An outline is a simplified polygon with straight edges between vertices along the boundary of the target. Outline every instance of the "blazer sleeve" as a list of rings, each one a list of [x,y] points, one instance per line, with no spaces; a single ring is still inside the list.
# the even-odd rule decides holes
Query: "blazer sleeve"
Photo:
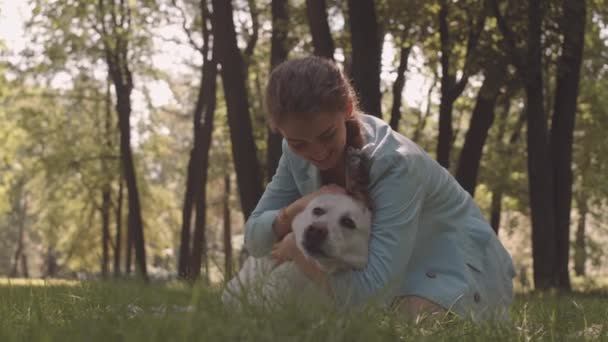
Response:
[[[249,254],[255,257],[261,257],[269,254],[276,239],[272,228],[272,224],[276,217],[280,209],[290,204],[301,196],[300,194],[290,168],[288,158],[286,154],[287,146],[283,140],[283,152],[278,164],[277,170],[271,181],[267,186],[263,194],[256,207],[246,222],[244,242]]]
[[[371,180],[377,180],[371,185],[370,192],[374,204],[372,226],[369,248],[368,262],[365,268],[361,270],[347,270],[328,275],[329,283],[338,307],[359,307],[375,300],[383,302],[391,292],[391,287],[399,285],[411,256],[419,225],[419,218],[425,195],[423,160],[416,154],[404,156],[398,153],[391,153],[374,161],[370,173]]]

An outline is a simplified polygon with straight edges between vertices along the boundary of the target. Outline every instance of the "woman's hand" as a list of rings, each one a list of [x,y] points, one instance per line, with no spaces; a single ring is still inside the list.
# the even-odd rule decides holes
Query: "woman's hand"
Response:
[[[304,210],[309,203],[316,197],[322,194],[337,193],[345,194],[347,190],[335,184],[330,184],[321,187],[321,188],[298,199],[282,210],[275,220],[273,225],[273,229],[278,240],[282,240],[286,235],[292,231],[291,224],[293,220],[300,212]]]
[[[342,194],[346,194],[346,189],[338,185],[334,184],[330,184],[323,186],[317,190],[301,198],[293,203],[292,205],[296,206],[298,209],[296,214],[304,210],[309,203],[316,197],[322,194],[329,194],[333,193]]]
[[[272,259],[276,260],[278,266],[284,262],[294,260],[296,253],[300,253],[297,247],[294,234],[293,232],[290,232],[280,241],[274,244],[271,254]]]

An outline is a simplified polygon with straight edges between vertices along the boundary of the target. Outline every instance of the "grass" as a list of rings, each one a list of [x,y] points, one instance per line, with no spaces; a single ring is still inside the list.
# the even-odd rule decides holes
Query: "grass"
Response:
[[[18,282],[2,280],[0,284],[0,341],[316,341],[459,341],[604,340],[608,341],[608,292],[577,293],[568,295],[546,294],[527,294],[518,296],[512,310],[512,322],[507,325],[475,325],[465,321],[455,320],[433,324],[419,325],[402,322],[397,316],[372,309],[345,316],[311,304],[308,308],[288,306],[272,310],[247,306],[238,312],[227,310],[220,302],[219,289],[200,285],[191,287],[176,283],[146,285],[134,282]]]

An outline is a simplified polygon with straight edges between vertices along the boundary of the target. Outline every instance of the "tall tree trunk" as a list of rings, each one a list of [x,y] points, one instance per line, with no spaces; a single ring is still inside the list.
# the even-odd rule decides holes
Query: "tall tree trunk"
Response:
[[[18,219],[17,223],[18,227],[18,233],[17,248],[14,255],[13,263],[10,274],[11,277],[17,277],[18,275],[19,264],[22,260],[23,256],[25,253],[25,229],[27,210],[27,199],[25,196],[23,191],[20,191],[22,197],[18,198],[16,202],[16,211],[18,214]],[[22,266],[22,275],[26,277],[25,273],[26,271]],[[24,183],[20,182],[20,186],[22,187]]]
[[[474,197],[475,189],[484,146],[488,135],[488,132],[493,123],[496,101],[505,78],[507,70],[505,61],[498,60],[487,67],[484,80],[478,94],[477,99],[470,122],[456,172],[456,178],[464,189]]]
[[[367,113],[382,118],[381,107],[380,78],[381,56],[382,43],[376,17],[376,12],[373,0],[348,0],[349,24],[351,33],[352,55],[352,61],[351,72],[354,87],[360,99],[360,105],[362,110]]]
[[[133,242],[133,235],[132,230],[128,225],[127,227],[127,235],[126,248],[125,269],[125,273],[128,275],[132,274],[131,273],[132,262]]]
[[[115,243],[114,266],[114,276],[119,277],[121,273],[120,265],[122,248],[122,217],[123,195],[123,191],[124,189],[123,184],[123,179],[121,174],[119,171],[119,186],[117,203],[116,214],[116,219],[115,223],[116,227]]]
[[[307,17],[312,38],[312,41],[315,55],[327,58],[333,60],[334,52],[334,43],[331,34],[327,18],[326,0],[306,0]]]
[[[466,49],[465,61],[460,80],[457,80],[455,70],[451,70],[452,44],[448,24],[448,0],[440,0],[440,10],[438,14],[441,49],[440,61],[442,73],[441,78],[441,94],[439,120],[439,134],[437,148],[437,160],[444,168],[449,169],[452,144],[454,140],[454,134],[452,126],[452,113],[454,103],[462,93],[468,81],[472,60],[472,55],[477,45],[479,37],[485,24],[486,14],[485,8],[480,12],[480,16],[475,23],[472,19],[473,14],[469,14],[469,32]]]
[[[503,100],[504,106],[500,120],[496,139],[497,143],[496,150],[500,155],[500,158],[506,162],[506,167],[501,168],[497,180],[492,189],[490,222],[493,229],[498,236],[499,232],[502,212],[502,199],[506,186],[506,181],[511,171],[511,159],[517,143],[520,139],[522,130],[526,119],[525,112],[522,111],[509,139],[509,143],[505,144],[503,140],[507,124],[507,118],[510,114],[512,90],[507,89]]]
[[[27,258],[27,254],[26,253],[22,253],[21,256],[21,260],[22,276],[25,278],[29,278],[29,270]]]
[[[230,197],[231,187],[230,174],[226,174],[224,178],[225,189],[222,203],[223,207],[223,231],[224,243],[225,265],[225,274],[224,279],[231,279],[232,275],[232,267],[233,263],[232,256],[232,241],[231,224],[230,205],[229,201]]]
[[[101,162],[101,167],[105,178],[102,187],[102,204],[100,209],[100,213],[102,221],[102,236],[101,240],[102,244],[102,249],[101,272],[103,278],[107,278],[108,274],[110,260],[109,251],[109,247],[111,243],[110,233],[111,199],[112,184],[110,168],[106,159],[102,157]],[[113,133],[112,120],[112,114],[111,83],[110,75],[107,75],[105,98],[105,109],[104,136],[106,153],[111,154],[113,150],[112,137]]]
[[[490,222],[491,226],[498,236],[499,231],[501,218],[502,208],[502,197],[503,195],[502,188],[497,188],[492,191],[492,194],[490,210],[491,210],[490,217]]]
[[[207,62],[205,66],[205,75],[203,76],[204,94],[205,94],[203,99],[206,105],[204,123],[200,129],[199,135],[201,136],[199,149],[202,158],[200,171],[201,178],[198,184],[197,190],[195,227],[194,231],[193,242],[191,266],[192,275],[195,279],[199,277],[203,258],[205,262],[205,277],[209,277],[208,268],[207,241],[206,234],[206,188],[208,176],[209,162],[209,153],[213,129],[214,115],[216,104],[217,64],[214,59]]]
[[[287,9],[287,0],[272,0],[272,26],[271,49],[271,69],[273,69],[278,65],[287,59],[288,53],[287,47],[288,25],[289,19]],[[282,152],[281,147],[282,138],[280,134],[268,128],[267,135],[267,151],[266,170],[267,180],[270,181],[275,173]],[[327,22],[326,16],[324,21]]]
[[[212,17],[214,41],[217,45],[217,59],[220,64],[228,116],[228,123],[230,128],[232,152],[235,166],[242,211],[246,220],[254,209],[262,193],[262,181],[255,143],[253,137],[251,121],[249,110],[248,99],[243,72],[243,62],[237,45],[231,1],[213,0],[213,13]]]
[[[409,56],[411,49],[411,45],[405,45],[407,31],[405,29],[402,39],[400,53],[400,60],[399,65],[397,71],[397,77],[393,85],[392,91],[393,97],[393,101],[391,114],[390,123],[391,128],[395,131],[399,131],[399,122],[402,116],[401,111],[402,98],[402,94],[405,84],[405,72],[407,68]]]
[[[554,109],[551,131],[551,144],[554,178],[554,204],[556,236],[557,270],[557,285],[560,289],[571,290],[568,266],[569,258],[570,215],[572,196],[572,154],[573,134],[579,89],[580,71],[582,60],[586,15],[586,0],[562,0],[562,6],[563,15],[561,25],[561,30],[564,37],[561,56],[558,63],[557,70]]]
[[[133,79],[129,64],[129,49],[131,26],[131,14],[129,5],[117,4],[113,0],[109,0],[110,6],[106,8],[106,1],[99,0],[97,10],[98,22],[101,27],[98,31],[102,36],[104,47],[105,58],[114,87],[116,96],[116,110],[119,118],[120,144],[120,151],[123,174],[127,185],[128,195],[128,224],[131,231],[133,246],[135,250],[137,269],[138,273],[144,280],[148,279],[147,274],[145,245],[141,207],[137,183],[137,179],[130,141],[131,94],[133,89]],[[120,16],[120,21],[115,20]],[[114,19],[108,21],[108,17]]]
[[[586,203],[586,199],[581,198],[577,200],[578,206],[579,217],[577,225],[575,245],[574,256],[574,268],[576,276],[585,276],[585,266],[587,258],[586,245],[586,235],[585,231],[586,225],[586,219],[588,211]]]
[[[100,209],[100,213],[102,221],[102,240],[101,238],[102,247],[101,274],[103,278],[106,278],[108,274],[110,258],[109,255],[110,235],[110,231],[109,224],[110,226],[111,196],[111,189],[110,184],[104,184],[102,192],[102,205]]]
[[[50,278],[54,278],[56,276],[58,269],[57,259],[55,250],[53,248],[49,246],[47,250],[45,279],[46,277]]]
[[[550,242],[556,241],[554,206],[553,173],[549,147],[547,123],[544,105],[543,79],[541,70],[542,64],[541,28],[542,24],[542,12],[540,2],[531,0],[528,4],[528,25],[526,81],[525,80],[526,96],[528,163],[528,170],[532,228],[532,243],[535,289],[547,289],[558,285],[555,277],[557,252],[555,244]]]
[[[201,12],[203,44],[201,48],[196,47],[201,53],[203,60],[203,65],[201,69],[201,78],[197,100],[193,115],[193,131],[194,141],[190,156],[182,217],[181,240],[178,267],[178,274],[181,278],[193,280],[200,275],[201,259],[205,245],[204,241],[205,219],[206,188],[208,165],[208,156],[213,126],[213,118],[215,109],[217,64],[214,59],[215,52],[209,55],[209,37],[210,33],[208,28],[209,14],[207,1],[201,0],[198,5]],[[193,206],[196,206],[195,229],[192,243],[190,238]]]
[[[130,115],[131,111],[130,94],[133,86],[124,87],[118,85],[123,76],[119,73],[113,77],[117,96],[117,111],[119,114],[119,122],[121,134],[121,161],[124,169],[124,173],[128,191],[128,220],[132,236],[132,240],[135,253],[137,269],[139,274],[142,278],[147,279],[146,255],[140,202],[134,163],[130,143]],[[122,68],[117,65],[112,68]]]

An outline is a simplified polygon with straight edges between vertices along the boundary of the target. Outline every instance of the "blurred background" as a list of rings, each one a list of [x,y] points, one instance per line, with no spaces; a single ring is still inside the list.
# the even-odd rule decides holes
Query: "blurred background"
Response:
[[[605,251],[608,235],[608,3],[604,0],[523,1],[487,0],[348,0],[1,0],[0,9],[0,277],[69,278],[78,279],[124,277],[201,279],[215,283],[234,273],[243,257],[243,224],[275,170],[280,153],[280,138],[267,129],[262,95],[271,68],[287,59],[315,54],[335,60],[353,82],[364,112],[378,116],[427,150],[470,192],[514,258],[518,274],[515,285],[521,290],[558,288],[564,290],[606,286],[608,259]]]

